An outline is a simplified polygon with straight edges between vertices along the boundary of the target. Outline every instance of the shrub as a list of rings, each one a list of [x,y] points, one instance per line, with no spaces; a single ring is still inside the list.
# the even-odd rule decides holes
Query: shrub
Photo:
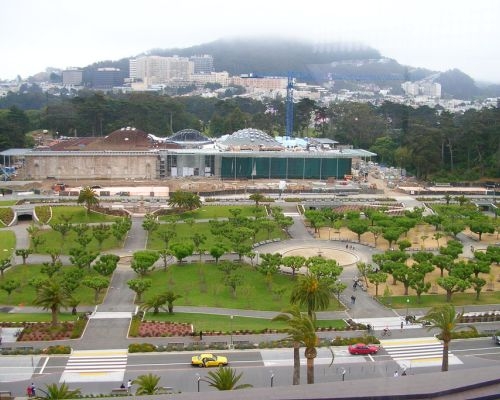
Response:
[[[69,354],[71,353],[71,349],[70,346],[60,345],[56,345],[54,346],[50,346],[43,350],[43,353],[46,354]]]
[[[152,344],[148,343],[134,343],[129,345],[128,351],[129,353],[148,352],[153,352],[156,350],[156,346]]]
[[[0,222],[4,224],[4,225],[8,225],[13,221],[14,217],[14,213],[11,207],[1,207],[0,210]]]

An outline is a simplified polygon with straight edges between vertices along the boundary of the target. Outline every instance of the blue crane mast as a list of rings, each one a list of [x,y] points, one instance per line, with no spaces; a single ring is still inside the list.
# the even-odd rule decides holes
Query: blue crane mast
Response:
[[[295,79],[291,76],[293,75],[289,73],[288,77],[287,86],[286,109],[286,130],[285,134],[287,139],[291,138],[293,134],[293,122],[294,118],[293,113],[293,91]]]

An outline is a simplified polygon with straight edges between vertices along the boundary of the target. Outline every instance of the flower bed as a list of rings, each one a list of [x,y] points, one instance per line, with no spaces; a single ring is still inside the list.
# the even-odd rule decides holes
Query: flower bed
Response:
[[[181,336],[185,336],[192,335],[193,329],[192,324],[163,322],[144,321],[140,323],[138,332],[138,336],[143,337],[162,337]]]
[[[75,337],[72,334],[75,327],[75,322],[64,322],[53,328],[50,323],[28,323],[24,324],[24,328],[19,335],[17,341],[40,341],[63,340]]]

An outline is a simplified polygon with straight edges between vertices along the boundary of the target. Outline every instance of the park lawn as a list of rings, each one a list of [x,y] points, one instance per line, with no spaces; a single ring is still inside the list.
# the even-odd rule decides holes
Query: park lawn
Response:
[[[245,217],[251,217],[255,216],[254,212],[255,210],[255,206],[246,206],[224,205],[205,205],[198,209],[192,211],[188,211],[178,215],[182,219],[194,218],[195,219],[209,219],[226,218],[233,217],[229,210],[232,209],[240,209],[241,211],[240,216]],[[162,216],[159,220],[168,220],[171,216]],[[259,206],[259,208],[264,209],[263,206]]]
[[[69,232],[64,240],[61,234],[51,229],[45,229],[41,231],[39,235],[43,238],[44,242],[39,245],[35,253],[47,254],[50,249],[57,249],[63,254],[69,254],[70,248],[80,247],[80,244],[76,240],[78,236],[77,232],[71,231]],[[111,249],[117,248],[122,246],[122,242],[117,240],[109,230],[109,236],[103,241],[102,248],[99,248],[99,244],[92,234],[92,227],[89,228],[88,235],[92,236],[91,242],[85,247],[90,251],[94,251],[98,252]]]
[[[273,321],[269,319],[235,316],[231,319],[229,315],[208,314],[194,313],[176,313],[174,307],[174,314],[169,314],[165,312],[161,312],[155,315],[151,313],[147,313],[144,320],[163,321],[193,324],[195,332],[201,331],[206,332],[213,331],[230,333],[231,331],[263,331],[267,329],[272,329],[283,330],[289,326],[283,321]],[[317,327],[345,328],[347,325],[343,320],[317,320]]]
[[[210,224],[207,222],[200,222],[192,225],[181,223],[176,224],[176,228],[175,228],[177,235],[172,239],[170,243],[185,242],[187,241],[192,243],[191,238],[194,233],[202,234],[206,236],[206,240],[201,246],[204,251],[209,251],[214,245],[224,243],[229,250],[231,248],[229,239],[212,236],[210,229]],[[164,249],[165,245],[159,235],[163,231],[168,228],[163,224],[159,226],[158,230],[148,237],[147,249],[157,250]],[[277,226],[276,226],[269,236],[269,238],[276,238],[285,239],[286,237],[285,233]],[[267,231],[261,230],[256,234],[256,242],[257,242],[269,239]]]
[[[167,289],[182,296],[173,305],[229,308],[255,310],[280,311],[288,307],[291,291],[296,279],[288,275],[279,274],[273,275],[273,283],[272,290],[269,290],[264,276],[249,265],[242,264],[238,271],[242,277],[242,284],[236,288],[236,297],[233,296],[229,288],[223,283],[224,275],[215,264],[193,263],[189,264],[175,264],[168,267],[167,272],[162,269],[153,272],[146,277],[152,278],[152,287],[143,295],[143,299],[147,299],[157,294],[164,293]],[[337,310],[341,309],[333,296],[328,310]],[[284,293],[278,294],[274,291],[284,289]]]
[[[62,217],[70,218],[69,222],[74,224],[75,223],[92,223],[111,222],[120,218],[118,217],[95,212],[88,214],[86,208],[82,206],[52,206],[52,219],[50,220],[50,224],[57,223],[63,223],[64,219]]]
[[[440,306],[441,305],[446,304],[446,294],[438,294],[436,295],[422,295],[419,304],[416,296],[402,296],[378,297],[383,304],[389,305],[393,308],[403,309],[407,307],[411,308],[428,307]],[[452,304],[457,307],[469,305],[477,305],[500,304],[500,291],[485,291],[480,294],[479,300],[476,300],[476,293],[455,293],[452,297]],[[410,302],[406,302],[408,298]]]
[[[15,200],[0,200],[0,207],[4,207],[16,205],[17,203],[17,201]]]
[[[35,288],[28,284],[32,278],[41,277],[47,277],[47,275],[41,272],[42,264],[19,264],[6,270],[4,274],[4,280],[13,279],[21,282],[21,286],[12,292],[10,298],[8,297],[7,292],[0,290],[0,304],[6,305],[31,306],[36,297],[36,292]],[[73,294],[73,297],[79,299],[81,305],[94,305],[94,291],[91,289],[80,285]],[[104,294],[102,294],[98,302],[102,302]],[[76,267],[65,266],[62,268],[74,268]],[[93,270],[88,274],[96,274]]]
[[[0,313],[0,323],[3,322],[51,322],[51,312],[46,312],[44,313]],[[63,312],[58,314],[59,321],[63,322],[68,321],[76,321],[79,315],[72,315],[71,312]]]
[[[16,243],[16,238],[14,232],[5,230],[0,231],[0,260],[6,259],[10,259],[14,252],[15,247]]]

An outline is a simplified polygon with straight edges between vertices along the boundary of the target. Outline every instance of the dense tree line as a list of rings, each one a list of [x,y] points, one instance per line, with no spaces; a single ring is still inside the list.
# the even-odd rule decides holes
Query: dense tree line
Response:
[[[485,176],[500,177],[500,111],[496,107],[453,114],[438,108],[422,107],[416,108],[389,102],[376,106],[367,103],[341,102],[323,106],[310,99],[302,99],[294,106],[294,135],[300,137],[311,136],[333,139],[343,144],[351,144],[356,148],[369,149],[377,153],[379,162],[405,168],[418,177],[446,180],[473,180]],[[30,142],[25,133],[35,129],[47,129],[55,135],[74,136],[103,136],[124,126],[133,126],[159,136],[166,136],[185,128],[197,129],[212,137],[217,137],[248,127],[260,129],[273,135],[283,135],[285,130],[285,101],[280,98],[264,102],[241,97],[227,99],[203,98],[198,96],[174,97],[151,93],[107,94],[81,90],[77,95],[59,96],[48,95],[29,87],[17,94],[11,93],[0,101],[0,149],[29,146]]]

